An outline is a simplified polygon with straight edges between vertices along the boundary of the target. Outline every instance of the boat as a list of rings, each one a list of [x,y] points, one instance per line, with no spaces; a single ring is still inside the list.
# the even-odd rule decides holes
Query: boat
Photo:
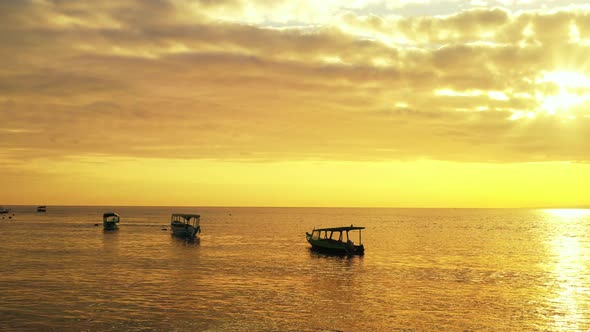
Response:
[[[10,211],[10,209],[6,208],[0,206],[0,214],[8,214]]]
[[[103,229],[106,230],[116,230],[119,228],[118,225],[120,218],[118,214],[114,212],[107,212],[103,214]]]
[[[37,212],[46,212],[47,207],[45,206],[38,206],[37,208]]]
[[[200,225],[200,215],[196,214],[186,214],[174,213],[171,217],[171,229],[172,235],[180,237],[189,238],[195,238],[197,234],[201,232]]]
[[[352,226],[349,226],[326,228],[313,229],[312,233],[305,232],[307,240],[311,245],[313,250],[342,255],[364,255],[364,246],[362,243],[361,232],[366,227],[350,225]],[[358,233],[358,241],[356,244],[351,238],[351,234],[348,232]]]

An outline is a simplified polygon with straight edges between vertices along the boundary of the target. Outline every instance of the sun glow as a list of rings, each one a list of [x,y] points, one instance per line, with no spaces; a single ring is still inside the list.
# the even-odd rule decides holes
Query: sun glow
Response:
[[[575,106],[590,101],[590,78],[582,73],[559,71],[554,72],[543,72],[540,78],[535,81],[539,86],[544,85],[548,87],[555,87],[556,91],[552,93],[546,92],[537,92],[536,96],[540,103],[540,108],[550,114],[567,113]]]
[[[558,217],[564,220],[576,218],[588,215],[590,214],[590,209],[546,209],[545,212],[553,216]]]

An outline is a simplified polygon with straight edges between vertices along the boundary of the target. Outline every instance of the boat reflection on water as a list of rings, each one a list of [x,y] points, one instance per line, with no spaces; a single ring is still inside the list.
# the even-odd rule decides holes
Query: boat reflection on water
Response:
[[[330,260],[351,262],[356,260],[357,261],[362,261],[364,259],[364,255],[356,255],[336,254],[320,250],[317,250],[311,247],[309,248],[309,255],[311,259],[330,259]]]
[[[103,230],[103,236],[102,240],[103,252],[106,257],[115,257],[119,250],[120,232],[116,232]]]
[[[199,246],[200,244],[200,237],[187,237],[171,236],[171,239],[174,244],[184,246]]]

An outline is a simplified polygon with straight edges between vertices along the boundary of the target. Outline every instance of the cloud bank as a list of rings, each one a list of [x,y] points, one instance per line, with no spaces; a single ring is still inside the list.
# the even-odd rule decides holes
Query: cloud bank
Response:
[[[436,13],[438,6],[418,1],[402,1],[388,4],[376,1],[356,2],[344,6],[336,2],[277,2],[270,7],[257,2],[225,1],[118,1],[114,2],[76,1],[9,1],[0,2],[0,155],[6,167],[37,158],[61,158],[86,154],[128,157],[173,158],[258,161],[297,160],[405,160],[428,159],[481,162],[589,161],[590,102],[590,9],[581,5],[534,1],[449,1],[444,12]]]

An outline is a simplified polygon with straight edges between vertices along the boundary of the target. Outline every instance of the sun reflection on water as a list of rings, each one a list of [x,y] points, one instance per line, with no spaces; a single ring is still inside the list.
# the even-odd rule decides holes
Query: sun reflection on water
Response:
[[[569,219],[586,216],[586,215],[590,215],[590,209],[545,209],[543,211],[555,217],[559,217],[561,222],[562,221],[568,221]]]
[[[555,329],[561,331],[578,331],[581,323],[584,319],[585,294],[586,290],[583,281],[586,276],[586,257],[587,247],[579,239],[584,237],[582,224],[588,219],[584,216],[590,215],[590,210],[584,209],[552,209],[544,211],[551,216],[553,222],[566,224],[555,227],[553,237],[550,241],[552,254],[554,259],[552,269],[555,282],[554,297],[550,300],[553,304],[553,319]]]
[[[558,289],[556,293],[555,303],[557,311],[553,316],[557,329],[561,331],[566,330],[578,330],[578,323],[582,318],[580,307],[578,302],[583,293],[584,288],[580,281],[580,275],[584,273],[584,266],[581,259],[581,246],[576,238],[565,235],[556,238],[552,243],[555,256],[557,260],[554,267],[554,275],[556,279]]]

